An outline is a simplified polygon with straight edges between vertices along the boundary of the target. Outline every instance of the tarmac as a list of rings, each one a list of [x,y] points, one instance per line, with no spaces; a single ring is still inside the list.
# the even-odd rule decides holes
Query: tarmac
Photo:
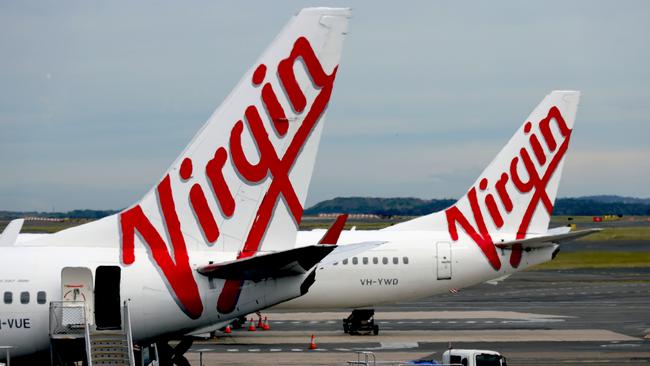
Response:
[[[350,313],[338,311],[308,313],[263,312],[269,319],[272,330],[251,332],[243,328],[207,341],[197,341],[186,355],[192,365],[276,365],[344,365],[357,359],[356,351],[371,351],[384,364],[395,364],[418,359],[438,359],[450,344],[456,348],[472,348],[497,350],[507,357],[509,365],[570,365],[601,364],[650,365],[650,339],[643,338],[650,333],[650,268],[631,269],[528,271],[516,274],[497,285],[485,284],[462,290],[456,294],[446,294],[415,301],[377,307],[375,319],[381,329],[378,336],[351,336],[343,333],[340,321]],[[318,349],[307,350],[313,333]]]

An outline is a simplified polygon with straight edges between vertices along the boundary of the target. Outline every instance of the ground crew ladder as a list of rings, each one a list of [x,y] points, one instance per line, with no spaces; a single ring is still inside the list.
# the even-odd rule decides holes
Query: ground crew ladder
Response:
[[[122,314],[122,325],[121,329],[111,330],[102,330],[94,329],[90,326],[87,327],[86,338],[87,362],[89,366],[114,365],[135,366],[133,347],[133,343],[130,320],[130,315],[128,306],[128,302],[124,302]]]
[[[88,310],[84,302],[50,302],[50,344],[52,365],[67,364],[71,361],[84,357],[88,366],[112,365],[117,366],[135,366],[130,314],[127,301],[122,307],[122,326],[118,329],[99,329],[89,321],[86,313]],[[85,349],[85,353],[82,357],[78,351]]]

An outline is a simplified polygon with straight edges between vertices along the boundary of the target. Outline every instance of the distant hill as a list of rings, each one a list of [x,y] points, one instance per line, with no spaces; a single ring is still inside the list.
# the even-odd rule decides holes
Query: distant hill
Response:
[[[597,197],[615,197],[613,196],[595,196],[595,199],[591,197],[575,198],[565,198],[557,199],[553,212],[554,215],[604,215],[608,214],[621,215],[650,215],[650,203],[643,203],[644,199],[637,199],[637,203],[633,203],[627,197],[625,200],[617,201],[610,199],[603,200]]]
[[[316,215],[322,213],[364,213],[391,216],[399,215],[406,216],[419,216],[445,209],[454,203],[457,199],[435,199],[427,200],[416,198],[388,198],[366,197],[339,197],[323,201],[305,210],[306,215]],[[637,198],[602,195],[576,198],[557,198],[553,214],[558,215],[603,215],[607,214],[622,215],[650,215],[650,199],[641,199]]]
[[[384,216],[419,216],[445,209],[454,203],[457,199],[431,199],[427,200],[418,198],[341,197],[323,201],[305,210],[305,215],[317,215],[321,213],[354,213],[373,214]],[[611,195],[599,195],[575,198],[558,198],[554,208],[553,215],[582,215],[591,216],[611,214],[618,215],[650,215],[650,199],[617,196]],[[116,210],[74,210],[66,212],[24,212],[0,211],[0,219],[7,220],[24,217],[69,218],[74,219],[98,219],[120,212]]]
[[[578,199],[583,199],[590,200],[598,202],[607,203],[615,203],[636,204],[646,204],[646,205],[650,204],[650,198],[640,198],[630,197],[611,195],[597,195],[595,196],[590,196],[578,197]]]
[[[55,212],[17,211],[0,211],[0,219],[9,220],[27,217],[38,217],[62,219],[66,218],[73,219],[98,219],[120,212],[115,210],[91,210],[85,209],[83,210],[74,210],[66,212]]]
[[[443,209],[448,207],[456,201],[455,199],[435,199],[427,200],[416,198],[389,198],[367,197],[340,197],[323,201],[305,210],[305,214],[310,215],[316,215],[322,213],[366,213],[389,216],[404,215],[422,215]]]

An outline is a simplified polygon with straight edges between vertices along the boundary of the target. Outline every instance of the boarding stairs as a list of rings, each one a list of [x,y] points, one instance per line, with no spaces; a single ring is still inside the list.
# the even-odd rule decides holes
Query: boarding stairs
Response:
[[[58,365],[72,360],[77,361],[83,359],[86,365],[91,366],[109,365],[114,366],[135,366],[129,307],[126,301],[122,307],[122,326],[118,329],[99,329],[94,325],[89,323],[86,315],[88,310],[84,302],[76,302],[64,301],[64,302],[50,302],[50,345],[52,365]],[[82,348],[85,352],[78,352]]]

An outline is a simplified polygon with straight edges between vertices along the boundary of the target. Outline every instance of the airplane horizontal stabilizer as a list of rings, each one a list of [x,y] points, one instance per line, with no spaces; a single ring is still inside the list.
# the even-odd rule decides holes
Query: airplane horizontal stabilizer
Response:
[[[484,283],[488,284],[493,285],[498,285],[499,283],[504,281],[512,275],[510,274],[503,276],[493,279],[489,280]]]
[[[510,249],[516,245],[520,245],[524,248],[537,248],[546,247],[555,244],[559,244],[563,242],[569,241],[601,231],[603,229],[595,228],[593,229],[589,229],[557,234],[540,236],[531,238],[511,241],[495,243],[495,246],[502,249]]]
[[[16,219],[11,221],[0,235],[0,247],[6,247],[13,246],[17,239],[24,222],[24,219]]]
[[[198,268],[198,272],[203,275],[213,278],[240,280],[249,280],[256,281],[268,278],[274,278],[291,276],[305,273],[334,250],[337,246],[329,245],[312,245],[283,251],[261,254],[256,256],[225,262],[206,265]]]

